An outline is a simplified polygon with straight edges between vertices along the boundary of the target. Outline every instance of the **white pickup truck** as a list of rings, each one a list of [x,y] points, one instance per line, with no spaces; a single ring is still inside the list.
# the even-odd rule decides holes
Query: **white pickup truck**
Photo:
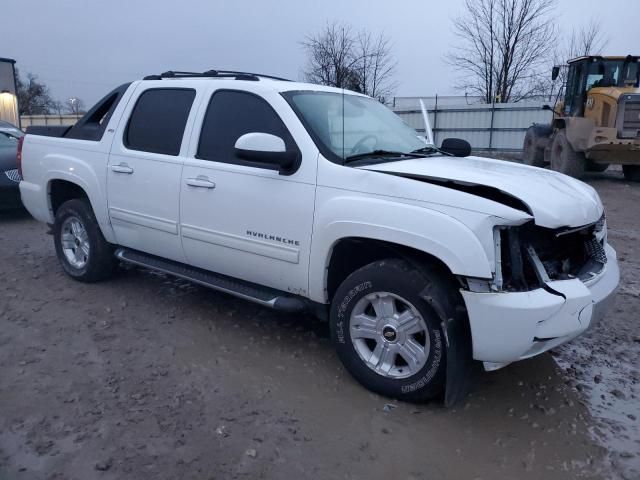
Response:
[[[279,310],[293,312],[310,311],[330,321],[332,339],[345,368],[368,389],[395,398],[417,402],[443,394],[448,404],[460,399],[468,388],[470,372],[481,363],[489,370],[544,352],[583,333],[605,313],[620,280],[615,252],[607,242],[607,228],[602,203],[592,187],[557,172],[469,155],[471,149],[465,141],[446,139],[440,149],[426,141],[378,101],[356,93],[249,73],[210,71],[201,74],[168,72],[123,85],[107,95],[73,127],[52,136],[52,131],[26,135],[19,154],[21,200],[35,218],[52,225],[56,252],[63,269],[74,279],[90,282],[107,279],[121,261],[158,270]]]

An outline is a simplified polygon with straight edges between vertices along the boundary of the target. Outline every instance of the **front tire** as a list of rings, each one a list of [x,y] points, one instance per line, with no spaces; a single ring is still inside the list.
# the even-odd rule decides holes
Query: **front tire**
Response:
[[[330,318],[332,339],[339,357],[352,376],[368,389],[382,395],[406,401],[424,401],[440,395],[444,389],[446,377],[446,346],[443,324],[445,320],[455,315],[455,306],[451,303],[452,291],[446,290],[451,284],[435,269],[420,270],[403,260],[389,259],[372,263],[352,273],[338,288],[332,301]]]
[[[83,199],[72,199],[62,204],[57,210],[53,230],[54,241],[57,257],[64,271],[73,279],[84,282],[96,282],[110,277],[115,270],[117,264],[113,250],[113,246],[106,241],[103,236],[89,202]]]
[[[550,164],[552,169],[575,178],[580,178],[584,175],[586,168],[586,160],[583,153],[574,151],[566,136],[565,130],[558,130],[554,136],[551,147],[551,155]]]

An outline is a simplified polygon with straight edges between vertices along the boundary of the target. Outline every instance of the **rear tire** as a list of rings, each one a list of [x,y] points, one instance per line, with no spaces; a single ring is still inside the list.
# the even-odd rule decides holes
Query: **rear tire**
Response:
[[[446,345],[443,324],[447,318],[454,318],[456,305],[451,301],[453,293],[446,278],[434,268],[418,269],[404,260],[388,259],[372,263],[352,273],[338,288],[332,300],[330,318],[332,340],[341,361],[354,378],[369,390],[393,398],[406,401],[424,401],[440,395],[444,391],[446,376]]]
[[[96,282],[110,277],[116,269],[117,262],[114,256],[114,248],[104,238],[98,224],[89,202],[84,199],[73,199],[63,203],[56,212],[53,230],[54,241],[57,257],[64,271],[73,279],[84,282]]]
[[[626,180],[636,182],[640,182],[640,166],[634,165],[623,165],[622,167],[624,176]]]
[[[551,147],[550,164],[552,169],[559,172],[576,178],[580,178],[584,175],[586,168],[586,160],[583,153],[574,151],[567,139],[565,130],[558,130],[554,136]]]
[[[542,167],[547,166],[544,157],[544,147],[540,146],[540,140],[542,140],[544,132],[542,128],[535,125],[528,128],[525,137],[523,147],[523,163],[531,166]]]

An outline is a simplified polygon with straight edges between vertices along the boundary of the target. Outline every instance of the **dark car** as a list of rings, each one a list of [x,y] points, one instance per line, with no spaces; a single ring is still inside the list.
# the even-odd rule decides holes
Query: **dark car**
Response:
[[[18,141],[24,134],[23,132],[8,122],[0,121],[0,210],[16,209],[22,207],[19,189],[20,176],[17,167],[17,153]]]

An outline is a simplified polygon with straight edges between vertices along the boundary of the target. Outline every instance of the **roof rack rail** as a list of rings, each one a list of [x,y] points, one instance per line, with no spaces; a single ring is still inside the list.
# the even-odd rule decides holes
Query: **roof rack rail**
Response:
[[[157,75],[149,75],[144,77],[143,80],[158,80],[172,78],[233,78],[237,80],[244,80],[257,81],[261,78],[283,81],[292,81],[285,78],[256,73],[236,71],[216,70],[211,69],[200,73],[196,72],[174,71],[167,71]]]

